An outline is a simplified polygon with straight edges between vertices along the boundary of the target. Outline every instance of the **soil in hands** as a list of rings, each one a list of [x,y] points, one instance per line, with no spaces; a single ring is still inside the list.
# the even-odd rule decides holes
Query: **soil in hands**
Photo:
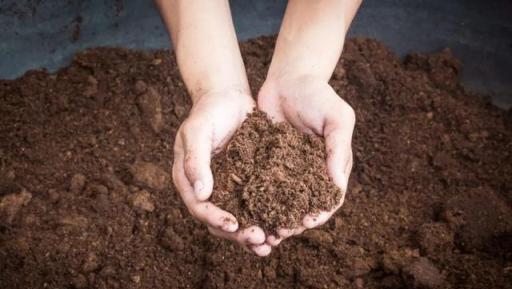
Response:
[[[302,224],[302,220],[306,214],[332,210],[342,199],[342,192],[328,177],[326,166],[326,155],[325,146],[321,137],[314,135],[301,133],[285,122],[273,124],[264,112],[256,111],[249,115],[235,134],[225,150],[213,158],[212,167],[214,178],[214,191],[211,200],[220,207],[234,214],[242,228],[257,224],[269,233],[273,233],[280,228],[294,228]]]
[[[433,54],[412,54],[402,60],[379,42],[367,39],[351,39],[346,42],[343,55],[334,72],[331,85],[355,110],[358,118],[353,139],[354,167],[344,205],[323,227],[283,241],[267,258],[258,258],[229,242],[212,237],[204,226],[190,217],[171,181],[172,147],[176,130],[191,106],[174,58],[168,51],[142,52],[119,49],[90,49],[77,54],[71,65],[51,74],[43,70],[30,71],[17,80],[0,80],[0,288],[313,288],[511,288],[512,280],[512,122],[510,113],[493,107],[486,99],[467,92],[458,81],[460,65],[448,50]],[[254,96],[263,82],[272,56],[274,37],[264,37],[242,43],[241,47]],[[238,173],[242,181],[246,181],[244,173]]]

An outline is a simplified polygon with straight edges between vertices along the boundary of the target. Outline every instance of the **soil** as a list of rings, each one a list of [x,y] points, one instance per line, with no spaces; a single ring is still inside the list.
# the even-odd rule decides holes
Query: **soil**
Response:
[[[234,135],[224,151],[214,157],[212,161],[212,170],[214,177],[214,190],[212,196],[212,202],[231,213],[236,217],[241,228],[258,225],[269,233],[275,233],[278,228],[294,228],[302,224],[302,219],[309,213],[318,213],[322,211],[331,211],[341,200],[343,195],[341,190],[329,179],[325,163],[326,157],[325,145],[321,137],[299,132],[287,123],[281,123],[273,124],[264,112],[256,111],[251,113]]]
[[[333,88],[354,107],[358,118],[353,143],[355,162],[344,206],[322,227],[284,241],[267,258],[258,258],[229,242],[212,237],[203,226],[190,217],[170,181],[173,139],[179,124],[186,116],[190,104],[174,58],[168,51],[144,52],[110,48],[90,49],[76,55],[71,65],[52,74],[42,70],[30,71],[17,80],[0,80],[0,288],[414,288],[512,288],[512,140],[511,113],[494,108],[486,99],[466,92],[458,81],[460,65],[448,49],[435,54],[412,54],[402,60],[379,42],[368,39],[351,39],[346,42],[344,52],[331,81]],[[253,93],[262,85],[271,58],[274,37],[265,37],[249,41],[241,45]]]

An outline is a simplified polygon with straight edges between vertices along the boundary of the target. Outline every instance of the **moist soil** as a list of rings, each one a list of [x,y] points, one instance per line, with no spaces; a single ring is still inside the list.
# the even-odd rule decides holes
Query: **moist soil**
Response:
[[[326,166],[326,152],[325,145],[321,137],[315,135],[302,133],[286,123],[273,124],[264,112],[256,111],[251,113],[234,135],[223,152],[214,157],[212,163],[212,170],[214,177],[214,190],[212,196],[213,203],[233,214],[242,228],[257,225],[264,229],[267,233],[274,234],[278,228],[294,228],[302,224],[302,219],[309,213],[314,214],[323,211],[332,211],[342,199],[343,193],[328,177]]]
[[[368,39],[351,39],[346,42],[344,52],[331,81],[333,88],[354,107],[358,119],[353,140],[354,166],[344,206],[322,227],[284,241],[266,258],[256,257],[229,242],[210,236],[205,228],[189,216],[171,182],[170,173],[174,134],[191,107],[174,58],[168,51],[142,52],[109,48],[89,49],[77,54],[69,66],[51,74],[42,70],[29,71],[17,80],[0,80],[0,288],[512,288],[512,137],[511,114],[493,107],[487,99],[467,93],[458,81],[460,64],[447,49],[435,54],[413,54],[401,59],[379,42]],[[274,37],[263,37],[240,44],[254,95],[263,82],[273,51]]]

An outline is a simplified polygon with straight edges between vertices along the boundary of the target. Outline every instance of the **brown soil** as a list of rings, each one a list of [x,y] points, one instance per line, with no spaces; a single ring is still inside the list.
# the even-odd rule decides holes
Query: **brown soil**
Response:
[[[214,157],[212,163],[212,169],[214,177],[214,189],[212,197],[212,201],[220,207],[235,215],[242,229],[256,224],[271,234],[280,228],[294,228],[300,225],[306,214],[332,210],[340,201],[342,197],[342,191],[329,180],[325,163],[326,159],[325,145],[319,136],[301,133],[288,124],[284,123],[273,124],[265,113],[257,111],[250,114],[228,144],[226,150]]]
[[[488,104],[485,100],[465,92],[458,82],[459,65],[448,50],[432,55],[412,54],[403,61],[378,42],[365,39],[348,40],[331,83],[336,91],[354,107],[358,118],[353,142],[355,163],[345,204],[322,229],[310,231],[285,241],[266,258],[257,258],[232,243],[211,237],[205,228],[190,217],[170,182],[173,137],[190,105],[174,59],[165,51],[150,53],[116,49],[91,49],[78,54],[71,65],[54,74],[34,70],[13,81],[0,80],[0,288],[413,288],[511,288],[512,280],[512,131],[510,115]],[[259,38],[241,45],[254,93],[261,86],[272,54],[273,38]]]

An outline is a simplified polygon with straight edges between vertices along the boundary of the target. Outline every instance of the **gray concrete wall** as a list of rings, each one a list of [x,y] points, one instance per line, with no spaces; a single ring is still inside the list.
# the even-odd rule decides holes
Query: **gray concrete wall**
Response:
[[[381,40],[401,55],[411,51],[436,51],[449,46],[463,62],[463,81],[468,88],[477,92],[491,95],[495,104],[505,108],[512,107],[512,1],[504,0],[488,1],[466,0],[365,0],[350,31],[351,36],[367,36]],[[20,0],[0,0],[0,78],[16,78],[29,69],[44,67],[52,71],[67,64],[75,52],[88,47],[101,46],[115,46],[142,49],[169,48],[169,40],[151,0]],[[252,1],[232,0],[231,4],[238,36],[241,40],[277,32],[287,1],[269,0]]]

